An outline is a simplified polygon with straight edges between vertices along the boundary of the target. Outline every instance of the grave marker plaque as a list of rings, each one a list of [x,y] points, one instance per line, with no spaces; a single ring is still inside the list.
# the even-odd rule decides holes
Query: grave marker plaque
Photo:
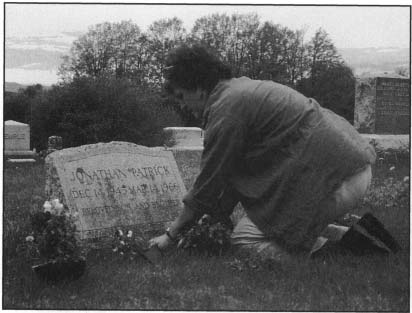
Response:
[[[182,198],[185,193],[185,188],[172,153],[161,148],[149,148],[125,142],[102,143],[61,150],[51,153],[46,159],[47,178],[46,183],[46,193],[50,198],[57,197],[62,198],[76,218],[76,225],[79,231],[81,239],[97,239],[112,236],[116,228],[136,229],[143,234],[164,230],[167,224],[175,218],[183,207]]]
[[[376,81],[376,85],[375,132],[379,134],[387,133],[390,134],[407,134],[410,130],[410,80],[406,79],[391,78],[381,77],[377,77]]]

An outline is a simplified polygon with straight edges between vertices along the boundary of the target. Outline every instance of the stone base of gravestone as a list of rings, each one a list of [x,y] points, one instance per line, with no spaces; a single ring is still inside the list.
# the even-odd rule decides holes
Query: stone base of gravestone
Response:
[[[37,156],[37,154],[35,150],[31,151],[21,151],[16,150],[12,151],[4,151],[4,153],[5,157],[18,159],[23,158],[21,159],[28,158],[33,158]]]
[[[162,233],[169,223],[175,219],[183,206],[182,199],[186,191],[172,152],[159,147],[155,148],[149,148],[125,142],[113,142],[88,145],[56,151],[46,156],[46,194],[49,199],[58,198],[69,207],[72,215],[76,217],[76,224],[81,240],[92,240],[104,243],[111,239],[116,229],[133,230],[146,240],[157,234]]]
[[[27,164],[34,163],[37,161],[34,159],[9,159],[8,158],[7,163],[14,164]]]

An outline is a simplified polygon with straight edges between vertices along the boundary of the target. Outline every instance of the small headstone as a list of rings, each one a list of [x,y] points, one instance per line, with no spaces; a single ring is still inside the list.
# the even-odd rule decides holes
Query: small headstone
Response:
[[[29,125],[11,120],[7,120],[9,121],[5,121],[4,130],[4,151],[30,151],[30,129]]]
[[[183,206],[182,199],[186,191],[171,150],[167,151],[163,148],[149,148],[125,142],[111,142],[88,145],[56,151],[46,156],[46,194],[51,199],[58,198],[66,203],[75,217],[81,239],[101,239],[113,236],[114,232],[117,228],[132,229],[148,239],[153,233],[163,231],[168,223],[174,220]]]
[[[62,137],[60,136],[50,136],[48,139],[48,143],[47,154],[49,154],[57,150],[61,150],[63,147],[62,141]]]
[[[360,133],[393,134],[408,134],[410,131],[410,79],[388,76],[383,77],[374,77],[358,79],[356,84],[355,101],[355,109],[354,124]]]

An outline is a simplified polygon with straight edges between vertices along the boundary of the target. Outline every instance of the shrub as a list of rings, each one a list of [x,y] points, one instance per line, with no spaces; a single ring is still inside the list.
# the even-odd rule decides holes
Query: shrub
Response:
[[[159,93],[135,87],[128,79],[117,79],[108,75],[95,78],[77,78],[70,82],[55,86],[48,92],[37,98],[34,104],[32,124],[33,140],[36,147],[41,150],[46,148],[47,138],[52,135],[62,136],[64,148],[99,142],[120,141],[126,141],[148,146],[162,145],[162,128],[169,126],[181,126],[181,120],[176,112],[171,108],[163,106],[161,97]]]
[[[323,106],[342,116],[350,122],[353,123],[354,114],[355,88],[355,78],[351,69],[344,64],[333,64],[331,65],[324,65],[319,67],[317,76],[305,78],[300,81],[297,86],[297,90],[307,96],[315,99]]]

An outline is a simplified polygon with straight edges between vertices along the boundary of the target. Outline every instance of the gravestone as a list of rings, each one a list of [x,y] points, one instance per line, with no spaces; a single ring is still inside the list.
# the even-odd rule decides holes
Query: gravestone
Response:
[[[375,133],[380,134],[406,134],[410,132],[410,80],[406,79],[387,78],[383,77],[377,77],[376,82],[376,107],[375,112],[376,116],[375,125]]]
[[[165,145],[170,147],[173,146],[186,147],[203,146],[203,129],[196,127],[167,127],[163,129],[166,138],[165,141]]]
[[[35,150],[31,151],[30,148],[30,128],[28,124],[26,124],[11,120],[9,120],[4,122],[4,154],[6,158],[7,163],[18,163],[22,164],[27,163],[27,164],[34,163],[36,154]]]
[[[362,133],[389,134],[408,134],[410,131],[410,79],[387,76],[382,77],[373,77],[358,79],[356,84],[355,99],[355,107],[354,124],[358,131]]]
[[[46,157],[46,194],[50,199],[58,198],[70,208],[72,214],[75,218],[77,228],[80,232],[80,238],[84,240],[93,239],[101,240],[113,236],[115,229],[122,228],[132,229],[146,239],[156,233],[163,232],[169,223],[174,220],[183,206],[182,199],[186,191],[172,153],[162,148],[149,148],[125,142],[110,142],[83,146],[55,151]]]
[[[28,124],[26,124],[11,120],[7,120],[9,121],[5,121],[4,130],[4,147],[5,151],[30,151],[30,128]]]

